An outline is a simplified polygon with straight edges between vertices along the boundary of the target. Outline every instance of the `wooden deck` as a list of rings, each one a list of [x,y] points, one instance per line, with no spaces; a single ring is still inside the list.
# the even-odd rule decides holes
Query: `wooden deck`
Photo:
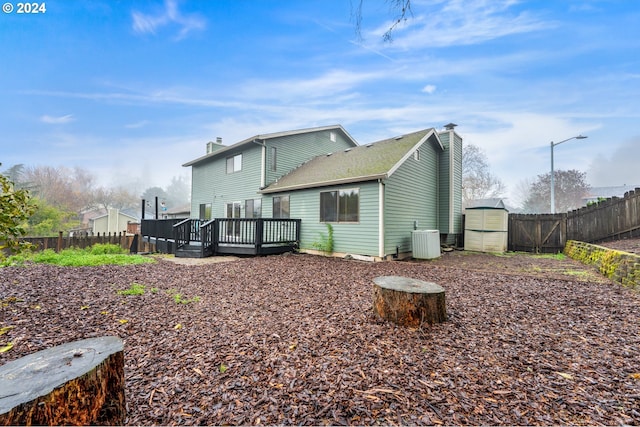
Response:
[[[172,220],[143,220],[141,226],[141,233],[143,238],[156,243],[157,250],[166,253],[172,253],[179,257],[193,257],[198,258],[222,254],[249,255],[263,255],[290,252],[296,249],[299,245],[301,219],[276,219],[219,218],[207,221],[195,219]]]

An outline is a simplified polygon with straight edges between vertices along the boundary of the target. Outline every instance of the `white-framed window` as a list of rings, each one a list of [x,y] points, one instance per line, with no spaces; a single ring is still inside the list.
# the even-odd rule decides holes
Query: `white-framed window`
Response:
[[[262,218],[262,210],[261,205],[262,199],[246,199],[245,202],[245,218]]]
[[[337,136],[335,132],[333,131],[332,130],[329,134],[329,137],[332,142],[336,142]]]
[[[199,207],[199,218],[202,220],[208,220],[212,219],[212,204],[210,203],[206,203],[204,204],[200,204]]]
[[[273,208],[273,215],[272,213],[273,218],[290,218],[290,199],[288,194],[284,196],[275,196],[272,198]]]
[[[242,153],[226,158],[226,170],[227,174],[238,172],[242,170]]]
[[[419,149],[415,151],[413,155],[414,159],[414,160],[419,161],[420,161],[420,151]]]
[[[351,189],[339,190],[320,192],[320,222],[359,222],[359,189],[355,189]]]
[[[229,202],[231,203],[226,203],[226,218],[241,218],[241,202]]]

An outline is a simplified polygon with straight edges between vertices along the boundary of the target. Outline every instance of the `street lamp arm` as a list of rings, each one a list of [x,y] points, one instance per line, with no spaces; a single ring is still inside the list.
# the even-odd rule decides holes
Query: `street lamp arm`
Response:
[[[551,145],[552,147],[556,146],[568,141],[575,139],[586,139],[587,137],[588,136],[579,135],[554,143],[552,140]]]

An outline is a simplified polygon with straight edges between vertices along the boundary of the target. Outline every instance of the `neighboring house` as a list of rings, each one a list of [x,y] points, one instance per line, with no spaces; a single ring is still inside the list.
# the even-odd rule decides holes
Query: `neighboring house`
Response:
[[[411,232],[415,229],[438,229],[443,241],[453,242],[461,232],[461,173],[462,141],[449,124],[443,133],[432,128],[361,146],[360,147],[340,125],[255,136],[228,147],[208,147],[208,154],[183,166],[192,166],[192,218],[234,217],[301,218],[300,250],[313,251],[315,245],[327,231],[326,224],[332,224],[334,236],[334,253],[364,255],[380,258],[411,253]]]
[[[583,205],[586,205],[590,203],[597,202],[600,200],[615,197],[624,197],[624,194],[637,188],[640,188],[640,185],[620,185],[622,186],[600,187],[594,187],[590,188],[587,196],[583,197]]]
[[[161,215],[163,219],[172,219],[189,218],[190,214],[191,206],[190,204],[183,205],[168,209],[165,211],[163,211]]]
[[[131,223],[139,223],[139,218],[120,211],[116,209],[109,208],[107,214],[91,219],[89,223],[93,234],[101,233],[99,234],[110,233],[115,234],[129,231],[128,224]]]

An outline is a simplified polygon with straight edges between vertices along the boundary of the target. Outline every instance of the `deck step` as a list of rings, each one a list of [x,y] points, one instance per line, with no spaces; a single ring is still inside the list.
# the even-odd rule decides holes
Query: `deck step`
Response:
[[[175,255],[176,257],[185,258],[202,258],[202,255],[200,250],[181,250],[183,249],[176,251]]]
[[[176,250],[175,255],[176,257],[187,258],[202,258],[203,256],[201,250],[201,245],[186,245]]]

